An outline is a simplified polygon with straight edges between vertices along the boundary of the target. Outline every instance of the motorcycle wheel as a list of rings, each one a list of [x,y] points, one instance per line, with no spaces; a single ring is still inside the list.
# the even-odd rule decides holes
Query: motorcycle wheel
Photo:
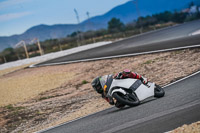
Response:
[[[123,109],[121,108],[125,107],[125,105],[117,101],[115,104],[115,108],[116,107],[120,109]]]
[[[122,104],[130,106],[136,106],[140,104],[140,102],[136,95],[134,94],[129,94],[125,95],[121,93],[117,92],[115,92],[114,94],[113,92],[113,97]]]
[[[158,85],[155,84],[154,97],[155,97],[159,98],[164,96],[165,94],[165,92],[163,88]]]

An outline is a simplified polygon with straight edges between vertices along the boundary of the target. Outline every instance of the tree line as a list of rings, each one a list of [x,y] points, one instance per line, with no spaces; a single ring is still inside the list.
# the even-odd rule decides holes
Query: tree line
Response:
[[[174,25],[174,24],[186,22],[198,19],[200,19],[200,12],[198,9],[197,12],[193,13],[185,12],[181,12],[173,11],[175,12],[166,11],[161,13],[150,15],[144,17],[140,17],[132,22],[127,24],[122,23],[119,18],[113,18],[108,22],[108,26],[107,29],[102,29],[95,31],[88,31],[86,32],[76,31],[64,38],[55,39],[51,39],[40,42],[42,48],[44,53],[45,54],[62,50],[68,49],[79,46],[91,43],[102,41],[111,40],[119,38],[126,37],[134,35],[164,27]],[[16,48],[7,48],[3,50],[0,54],[0,64],[8,62],[22,59],[26,58],[26,55],[23,47],[20,47]],[[27,45],[27,48],[30,58],[32,57],[39,56],[40,54],[38,47],[35,43],[31,45]],[[191,3],[190,6],[193,6],[193,3]]]

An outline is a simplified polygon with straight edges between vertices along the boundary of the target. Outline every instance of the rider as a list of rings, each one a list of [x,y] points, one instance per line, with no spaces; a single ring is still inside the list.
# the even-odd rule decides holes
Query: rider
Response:
[[[103,86],[101,85],[100,80],[101,76],[100,76],[98,77],[97,77],[93,80],[91,84],[94,90],[98,93],[102,95],[102,99],[103,97],[109,104],[114,105],[115,104],[112,98],[110,97],[105,96],[107,95],[105,91],[103,90]]]
[[[114,102],[113,98],[111,97],[107,97],[107,95],[105,91],[104,92],[102,85],[101,87],[100,78],[102,77],[97,77],[91,82],[93,83],[91,83],[94,90],[98,93],[102,95],[102,99],[103,97],[109,104],[114,105],[114,103],[116,107],[121,108],[125,106],[118,102]],[[123,79],[128,78],[139,79],[145,84],[149,83],[148,82],[147,78],[145,78],[142,76],[136,73],[129,71],[131,70],[126,69],[124,70],[123,71],[116,74],[113,78],[118,79]]]

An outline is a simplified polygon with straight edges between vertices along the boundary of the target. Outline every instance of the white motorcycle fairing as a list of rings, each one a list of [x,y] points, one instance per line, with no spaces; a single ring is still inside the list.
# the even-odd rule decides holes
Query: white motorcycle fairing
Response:
[[[108,95],[111,96],[112,96],[114,92],[119,92],[125,95],[127,92],[126,93],[125,89],[131,89],[131,87],[135,85],[137,87],[134,90],[134,92],[137,96],[140,102],[141,101],[146,99],[146,98],[154,96],[154,91],[155,83],[153,83],[149,82],[147,85],[141,84],[141,83],[137,85],[138,79],[133,79],[129,78],[127,79],[113,79],[112,83],[108,92]],[[115,88],[117,89],[112,89]]]

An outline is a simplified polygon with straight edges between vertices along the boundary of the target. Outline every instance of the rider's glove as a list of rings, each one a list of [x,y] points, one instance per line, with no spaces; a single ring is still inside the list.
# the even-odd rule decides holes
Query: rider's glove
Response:
[[[143,77],[141,77],[141,81],[145,84],[149,83],[148,82],[148,79]]]

